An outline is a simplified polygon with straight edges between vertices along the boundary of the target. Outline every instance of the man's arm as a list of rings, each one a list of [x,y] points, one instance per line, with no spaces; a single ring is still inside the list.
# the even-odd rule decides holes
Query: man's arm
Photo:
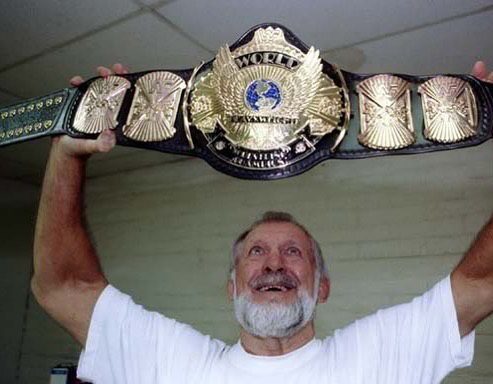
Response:
[[[493,312],[493,216],[479,233],[468,251],[460,263],[454,270],[451,277],[452,289],[459,323],[460,335],[464,336],[473,330],[479,323]]]
[[[115,134],[107,129],[95,140],[87,140],[73,139],[67,136],[54,138],[44,178],[36,225],[34,247],[34,273],[31,284],[33,292],[40,305],[78,341],[84,346],[86,340],[93,308],[100,294],[107,284],[95,250],[91,242],[85,225],[84,210],[84,191],[86,161],[92,153],[107,152],[115,145]],[[100,75],[106,76],[111,73],[108,69],[101,67],[97,69]],[[113,67],[116,73],[127,73],[120,64]],[[79,76],[71,80],[73,85],[78,85],[82,80]]]
[[[452,273],[451,277],[452,289],[459,323],[459,327],[461,336],[465,336],[475,328],[479,323],[493,312],[493,215],[488,222],[478,234],[475,240],[459,264]],[[484,62],[478,61],[473,67],[471,74],[484,81],[493,82],[493,72],[488,73],[487,67]]]

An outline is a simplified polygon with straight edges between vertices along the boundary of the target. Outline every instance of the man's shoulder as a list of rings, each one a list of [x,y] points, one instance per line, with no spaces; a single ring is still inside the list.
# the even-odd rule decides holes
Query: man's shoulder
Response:
[[[346,338],[355,337],[358,332],[364,333],[373,330],[385,331],[385,324],[388,322],[394,322],[398,323],[403,320],[406,315],[417,314],[428,311],[439,312],[446,299],[451,295],[450,280],[450,276],[447,276],[434,284],[427,290],[423,293],[415,295],[411,295],[407,301],[379,308],[368,314],[361,314],[361,316],[342,327],[334,330],[333,334],[323,339],[323,345],[326,346],[342,338]]]

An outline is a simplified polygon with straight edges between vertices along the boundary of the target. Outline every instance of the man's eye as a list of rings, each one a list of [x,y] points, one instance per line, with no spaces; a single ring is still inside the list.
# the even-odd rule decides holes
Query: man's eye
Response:
[[[258,256],[262,254],[263,253],[263,249],[262,248],[258,246],[253,246],[250,251],[250,255],[254,256]]]
[[[287,254],[290,256],[299,256],[301,255],[301,251],[296,247],[289,247],[287,250]]]

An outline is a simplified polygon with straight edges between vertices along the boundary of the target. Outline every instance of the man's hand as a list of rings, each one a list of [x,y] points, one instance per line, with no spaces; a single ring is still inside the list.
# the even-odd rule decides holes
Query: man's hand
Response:
[[[488,73],[488,69],[484,61],[477,61],[474,65],[471,72],[472,75],[483,81],[487,81],[488,82],[493,83],[493,71]]]
[[[71,138],[70,136],[61,136],[53,138],[53,145],[57,147],[62,155],[66,155],[71,157],[86,158],[95,153],[101,153],[110,151],[116,145],[116,139],[113,131],[107,129],[100,134],[96,140],[80,139]],[[119,75],[128,73],[128,69],[121,64],[117,63],[112,66],[112,69],[101,66],[96,69],[99,76],[106,77],[115,74]],[[83,83],[84,79],[80,76],[74,76],[70,81],[71,85],[76,87]]]

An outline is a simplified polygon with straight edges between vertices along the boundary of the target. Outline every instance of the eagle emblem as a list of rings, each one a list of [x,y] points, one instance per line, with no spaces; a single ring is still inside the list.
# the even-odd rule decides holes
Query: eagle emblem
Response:
[[[296,153],[296,159],[309,153],[320,138],[336,129],[345,132],[344,124],[348,105],[347,92],[322,71],[322,62],[318,51],[311,47],[306,53],[287,43],[281,29],[269,27],[257,30],[249,43],[232,51],[227,45],[220,48],[210,71],[202,75],[196,83],[191,95],[190,113],[192,124],[209,139],[211,149],[223,157],[225,149],[229,147],[234,164],[250,168],[273,168],[285,165],[290,152]],[[269,159],[273,161],[265,163]]]

